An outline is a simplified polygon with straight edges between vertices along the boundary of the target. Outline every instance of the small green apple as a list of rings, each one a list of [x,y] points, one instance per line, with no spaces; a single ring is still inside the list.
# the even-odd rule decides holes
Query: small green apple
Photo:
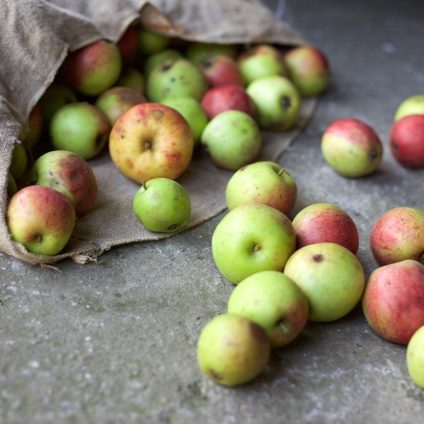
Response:
[[[191,204],[189,195],[187,191],[182,185],[175,181],[167,178],[155,178],[148,181],[142,185],[134,197],[133,202],[133,209],[135,214],[141,223],[149,230],[155,232],[165,232],[170,233],[178,231],[186,227],[189,222],[191,214]]]
[[[57,83],[53,83],[46,91],[40,100],[40,104],[41,106],[44,119],[47,125],[49,125],[54,114],[59,108],[66,104],[70,103],[77,102],[76,94],[68,87]]]
[[[106,144],[108,138],[110,127],[108,120],[104,113],[89,103],[81,102],[67,104],[61,107],[53,116],[50,126],[50,131],[51,141],[55,149],[60,150],[67,150],[75,153],[85,159],[89,159],[100,153]]]
[[[289,278],[279,271],[263,271],[254,274],[241,281],[233,291],[228,302],[228,313],[236,315],[243,316],[261,326],[268,335],[272,346],[279,347],[286,345],[295,339],[303,329],[308,319],[308,300],[298,286]]]
[[[297,189],[296,183],[293,177],[287,170],[277,163],[268,161],[259,161],[243,167],[233,174],[226,187],[226,197],[227,207],[231,210],[243,204],[265,204],[281,211],[288,217],[296,201]]]
[[[166,62],[170,60],[174,60],[179,59],[183,57],[179,51],[172,49],[165,50],[147,57],[144,63],[144,71],[146,76],[150,75],[154,68],[162,65]]]
[[[285,266],[284,273],[296,283],[305,294],[309,302],[309,320],[325,322],[337,320],[351,311],[359,301],[364,290],[365,282],[364,272],[360,263],[354,254],[341,245],[333,243],[318,243],[309,245],[298,250],[290,257]]]
[[[145,86],[145,79],[143,75],[137,70],[133,68],[125,68],[121,74],[120,78],[117,81],[115,85],[120,87],[124,87],[135,90],[140,94],[144,94]]]
[[[267,336],[260,326],[243,317],[229,314],[223,314],[215,317],[201,330],[197,345],[197,357],[200,370],[210,379],[219,384],[227,386],[234,386],[246,383],[254,378],[263,371],[268,361],[270,353],[270,344]]]
[[[294,252],[296,243],[294,230],[290,221],[283,213],[267,205],[243,205],[232,210],[221,220],[213,232],[212,241],[212,251],[214,260],[218,269],[226,279],[236,284],[250,275],[260,271],[269,270],[281,271],[292,253]]]
[[[16,193],[18,189],[17,186],[16,182],[12,174],[8,173],[7,192],[9,197]]]
[[[28,161],[28,155],[26,149],[22,143],[17,143],[14,147],[12,154],[11,164],[10,165],[9,172],[11,173],[15,180],[19,180],[23,175],[27,169]]]
[[[37,144],[40,139],[44,126],[44,122],[42,106],[38,102],[29,114],[27,126],[26,131],[25,129],[23,140],[22,138],[23,143],[28,150],[30,150]]]
[[[296,124],[300,112],[301,98],[296,88],[290,80],[281,76],[269,76],[254,81],[245,89],[255,105],[257,118],[259,124],[262,128],[270,130],[283,131],[290,129]]]
[[[137,47],[139,52],[144,55],[151,55],[159,52],[165,49],[168,45],[170,41],[169,37],[167,37],[156,32],[149,30],[145,28],[139,28],[137,35],[137,40],[138,42]]]
[[[424,325],[416,331],[410,340],[407,346],[407,354],[406,359],[408,372],[411,378],[416,385],[424,389]]]
[[[230,170],[236,170],[256,159],[262,146],[261,134],[257,125],[253,118],[243,112],[234,110],[230,110],[221,113],[216,116],[208,123],[203,132],[201,138],[201,143],[206,146],[213,162],[218,166]]]
[[[416,95],[407,98],[400,104],[395,114],[394,119],[396,121],[406,116],[411,115],[420,114],[424,114],[424,95]]]
[[[208,119],[206,115],[199,102],[193,98],[187,97],[180,97],[178,98],[167,98],[161,101],[161,103],[173,108],[178,112],[185,118],[191,129],[193,136],[194,146],[199,144],[201,135],[208,122]]]
[[[209,57],[218,55],[222,56],[226,56],[231,58],[235,58],[237,51],[236,46],[229,44],[206,43],[200,42],[192,42],[187,48],[186,52],[186,56],[192,63],[198,64]]]

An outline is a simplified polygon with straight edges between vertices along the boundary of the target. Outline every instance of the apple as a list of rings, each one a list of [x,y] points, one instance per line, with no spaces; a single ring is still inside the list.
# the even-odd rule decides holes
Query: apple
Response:
[[[269,45],[262,44],[253,47],[239,55],[238,63],[240,71],[246,84],[249,84],[254,81],[261,78],[275,75],[288,76],[288,71],[284,61],[283,55],[275,48]]]
[[[83,158],[72,152],[61,150],[53,150],[44,154],[37,159],[32,168],[30,174],[30,184],[35,184],[49,187],[58,191],[64,195],[74,207],[77,216],[83,216],[91,210],[96,199],[97,193],[97,182],[94,174],[90,166]]]
[[[294,228],[296,233],[298,248],[315,243],[330,242],[340,244],[349,250],[355,255],[359,245],[359,236],[357,228],[351,217],[342,209],[336,205],[329,203],[317,203],[308,206],[300,211],[295,217],[292,222]]]
[[[133,200],[133,209],[136,216],[141,223],[150,231],[170,233],[178,231],[182,229],[188,225],[191,215],[191,204],[189,194],[183,186],[174,180],[166,178],[155,178],[144,183],[137,192]]]
[[[7,193],[9,197],[16,193],[18,190],[16,182],[14,178],[11,173],[8,173],[7,189]]]
[[[230,110],[237,110],[245,113],[253,117],[255,114],[255,108],[252,100],[246,92],[244,88],[236,85],[229,85],[225,86],[215,87],[206,91],[201,101],[201,105],[209,119],[211,119],[223,112]]]
[[[283,272],[296,283],[308,298],[309,306],[309,321],[327,322],[336,320],[346,315],[354,308],[361,298],[365,284],[365,277],[363,269],[359,261],[354,254],[341,245],[333,243],[317,243],[302,247],[289,258]]]
[[[396,121],[406,116],[411,115],[420,114],[424,114],[424,95],[415,95],[405,99],[398,107],[395,114],[394,119]]]
[[[147,78],[146,90],[149,101],[158,102],[169,97],[192,97],[199,101],[208,87],[202,73],[195,65],[184,59],[169,60],[160,66],[154,68]]]
[[[276,208],[287,216],[289,216],[296,201],[297,189],[296,183],[293,177],[287,170],[277,163],[268,161],[261,161],[244,166],[236,172],[235,172],[228,182],[226,188],[226,202],[229,210],[244,204],[264,204]]]
[[[96,101],[95,106],[105,114],[111,126],[114,124],[119,117],[133,106],[147,101],[143,95],[132,89],[124,87],[113,87],[102,94]]]
[[[27,127],[22,140],[23,144],[29,149],[33,148],[35,144],[36,145],[40,138],[43,130],[44,125],[43,112],[41,105],[38,102],[33,108],[30,113],[28,119]]]
[[[215,87],[229,85],[236,85],[243,86],[243,78],[236,62],[227,56],[219,55],[208,57],[201,61],[199,65],[209,85]]]
[[[323,134],[321,142],[321,152],[326,162],[338,173],[343,176],[355,178],[368,175],[375,171],[381,163],[383,152],[383,147],[380,139],[376,133],[370,126],[359,120],[351,118],[344,118],[335,121],[328,126]]]
[[[216,266],[226,279],[236,284],[256,272],[268,270],[282,271],[288,259],[295,249],[295,235],[290,220],[281,212],[267,205],[243,205],[232,210],[221,220],[213,232],[212,241],[212,252]]]
[[[391,153],[400,164],[409,168],[424,168],[424,114],[415,114],[406,116],[396,121],[392,126],[389,137]]]
[[[154,68],[159,67],[169,60],[173,60],[180,59],[184,56],[178,51],[173,49],[168,49],[152,55],[147,57],[144,63],[144,71],[146,76],[150,75],[150,74]]]
[[[253,101],[256,111],[257,120],[260,126],[265,129],[279,131],[284,131],[290,129],[296,124],[300,111],[301,99],[297,90],[290,80],[281,76],[269,76],[253,81],[247,88],[247,93]]]
[[[12,154],[11,163],[9,169],[9,171],[15,180],[19,180],[24,174],[27,168],[28,164],[28,155],[26,149],[22,143],[17,143],[14,147]]]
[[[185,118],[191,129],[193,136],[193,140],[195,146],[199,144],[201,135],[208,122],[206,114],[198,101],[192,98],[188,97],[180,97],[178,98],[167,98],[162,100],[161,103],[170,107],[174,109],[178,112]]]
[[[270,354],[270,343],[265,333],[258,325],[243,317],[229,314],[221,314],[212,319],[201,331],[197,345],[197,357],[200,370],[210,379],[216,383],[226,386],[234,386],[246,383],[261,373],[267,364]]]
[[[408,372],[411,378],[416,385],[421,388],[424,388],[424,325],[414,333],[408,344],[407,349],[406,359]]]
[[[149,30],[145,28],[139,28],[137,32],[138,51],[144,55],[150,55],[155,54],[164,50],[169,45],[170,39],[167,37],[154,31]]]
[[[362,304],[364,314],[369,324],[374,331],[383,338],[394,343],[407,344],[413,335],[424,323],[424,265],[412,260],[406,260],[378,268],[370,275],[364,295]]]
[[[124,68],[119,79],[117,81],[115,85],[120,87],[124,87],[132,89],[136,91],[141,94],[144,94],[145,84],[145,80],[143,75],[137,70],[133,68]]]
[[[143,103],[134,106],[119,118],[114,125],[110,134],[109,147],[111,158],[118,169],[127,177],[138,183],[145,182],[153,178],[162,177],[176,179],[184,172],[190,163],[193,151],[193,137],[189,126],[181,114],[169,107],[158,103]]]
[[[42,109],[43,116],[46,124],[49,125],[54,114],[59,108],[66,104],[70,103],[77,102],[77,98],[74,92],[68,87],[64,85],[56,83],[54,83],[48,87],[46,91],[40,100],[40,105]]]
[[[201,136],[201,143],[206,146],[213,162],[219,167],[230,170],[236,170],[249,163],[255,160],[259,154],[262,144],[260,132],[256,122],[248,115],[242,112],[234,110],[230,110],[219,114],[208,123]]]
[[[245,317],[259,325],[267,334],[273,347],[282,347],[294,340],[301,332],[306,324],[308,316],[308,300],[296,283],[279,271],[263,271],[251,275],[238,284],[230,296],[228,303],[228,313]]]
[[[108,120],[104,113],[89,103],[82,102],[68,104],[61,107],[53,116],[50,126],[50,135],[52,144],[56,150],[67,150],[77,154],[85,159],[89,159],[99,154],[103,149],[107,141],[110,128]]]
[[[303,46],[295,47],[285,54],[284,59],[289,71],[290,77],[302,96],[313,96],[322,93],[328,86],[330,75],[328,61],[324,54],[318,49],[312,46],[305,45]]]
[[[117,46],[120,52],[121,56],[122,63],[127,64],[133,62],[135,58],[137,51],[138,42],[137,37],[137,29],[133,26],[129,26],[123,34],[117,43]]]
[[[397,207],[387,211],[377,219],[371,231],[370,244],[372,252],[379,265],[385,265],[409,259],[413,259],[418,261],[424,263],[424,211],[416,208],[406,207]]]
[[[226,56],[234,59],[237,53],[237,49],[235,45],[229,44],[206,43],[202,42],[192,42],[187,48],[185,53],[188,60],[196,64],[198,64],[206,58],[218,55],[222,56]]]
[[[99,40],[69,54],[62,67],[65,79],[72,88],[85,95],[90,96],[97,96],[112,86],[117,80],[120,74],[122,65],[120,52],[117,46],[110,42],[103,40]]]
[[[48,187],[34,185],[25,187],[14,194],[10,200],[7,209],[7,222],[9,230],[13,240],[24,245],[26,249],[30,252],[43,255],[56,255],[63,249],[69,240],[75,225],[75,211],[73,207],[64,195]]]

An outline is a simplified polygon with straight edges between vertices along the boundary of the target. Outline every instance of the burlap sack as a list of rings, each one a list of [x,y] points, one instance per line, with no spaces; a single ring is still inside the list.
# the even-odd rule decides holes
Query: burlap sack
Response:
[[[270,42],[285,45],[294,45],[302,43],[302,38],[290,27],[276,18],[260,2],[252,0],[157,0],[149,2],[134,0],[2,0],[0,7],[0,157],[0,251],[34,264],[51,263],[70,257],[81,264],[94,260],[104,251],[114,246],[139,241],[159,239],[167,236],[149,232],[138,222],[132,212],[132,198],[139,187],[122,176],[115,168],[106,152],[100,157],[90,162],[98,180],[99,194],[93,211],[78,220],[73,236],[64,251],[55,257],[30,254],[21,244],[11,241],[5,218],[7,205],[7,175],[13,148],[25,124],[30,111],[53,80],[68,51],[77,49],[101,38],[117,41],[130,23],[139,20],[148,28],[170,36],[191,40],[225,43],[245,43]],[[190,226],[198,224],[214,216],[225,208],[225,185],[231,173],[216,168],[205,154],[194,159],[188,170],[179,180],[190,192],[193,211]],[[264,134],[265,145],[261,159],[275,159],[289,144],[313,112],[314,99],[303,102],[301,118],[296,129],[290,132],[277,134]]]

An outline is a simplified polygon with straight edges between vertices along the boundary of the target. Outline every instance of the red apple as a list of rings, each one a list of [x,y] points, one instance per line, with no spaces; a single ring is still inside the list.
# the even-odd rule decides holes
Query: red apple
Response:
[[[334,204],[326,203],[318,203],[309,206],[300,211],[295,217],[293,221],[293,226],[296,233],[298,248],[315,243],[330,242],[339,244],[350,250],[352,253],[356,254],[359,243],[359,237],[357,228],[354,222],[346,212]]]
[[[211,119],[222,112],[230,110],[237,110],[245,113],[253,117],[254,115],[254,106],[252,101],[247,93],[242,87],[234,85],[226,85],[228,86],[217,87],[209,89],[202,98],[201,104],[208,118]]]
[[[117,46],[120,52],[122,61],[124,64],[128,64],[132,62],[135,58],[137,50],[137,43],[138,45],[137,36],[137,31],[134,26],[129,26],[120,39],[117,43]]]
[[[424,168],[424,115],[420,114],[406,116],[396,121],[392,127],[389,135],[391,152],[399,163],[406,167],[413,168]]]
[[[390,264],[377,269],[370,276],[363,298],[363,311],[369,324],[375,332],[385,339],[396,343],[407,344],[412,336],[424,323],[424,265],[412,260],[406,260],[394,264]]]
[[[385,212],[377,221],[372,228],[370,241],[371,249],[376,260],[380,265],[384,265],[409,259],[413,259],[424,263],[424,211],[415,208],[405,207],[398,207]]]
[[[110,134],[109,145],[111,157],[116,166],[124,175],[138,183],[144,182],[153,178],[162,177],[176,179],[185,171],[191,160],[193,149],[193,138],[191,130],[188,124],[181,114],[169,107],[158,103],[143,103],[134,106],[121,116],[115,123]]]
[[[213,87],[228,85],[236,85],[243,86],[243,78],[239,70],[237,63],[232,59],[226,56],[220,55],[208,57],[198,64],[202,70],[206,80]]]

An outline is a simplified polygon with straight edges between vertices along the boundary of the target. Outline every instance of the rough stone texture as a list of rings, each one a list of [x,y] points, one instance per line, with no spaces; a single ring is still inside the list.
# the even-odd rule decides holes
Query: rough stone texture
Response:
[[[68,261],[58,265],[59,271],[34,267],[4,255],[0,257],[0,422],[5,423],[307,423],[401,423],[421,422],[424,412],[424,392],[413,385],[406,371],[405,348],[381,340],[367,325],[359,308],[337,323],[309,324],[301,337],[289,347],[275,351],[266,372],[251,384],[235,389],[222,388],[202,378],[197,368],[195,347],[200,329],[211,318],[225,309],[232,286],[219,275],[212,261],[210,242],[211,234],[222,215],[200,226],[169,239],[117,248],[104,255],[99,264],[81,266]],[[369,230],[380,214],[396,205],[410,205],[423,208],[423,171],[408,171],[397,165],[386,150],[381,170],[374,176],[358,180],[346,179],[335,174],[324,162],[319,152],[320,134],[331,121],[346,116],[354,116],[371,124],[381,136],[387,148],[387,136],[395,109],[403,98],[423,91],[424,75],[422,51],[424,9],[420,1],[384,1],[292,0],[287,3],[285,18],[325,51],[331,61],[333,76],[331,88],[322,98],[312,121],[290,150],[279,161],[290,170],[298,181],[299,197],[297,208],[318,201],[335,202],[347,210],[358,224],[361,235],[360,257],[368,275],[376,266],[368,247]]]

